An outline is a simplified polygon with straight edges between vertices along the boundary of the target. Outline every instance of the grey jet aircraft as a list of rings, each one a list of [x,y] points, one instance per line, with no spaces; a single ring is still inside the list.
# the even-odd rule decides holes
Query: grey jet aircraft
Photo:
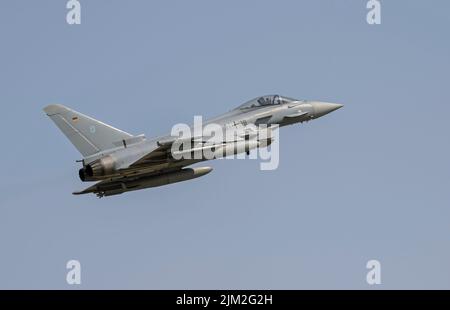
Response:
[[[212,168],[208,167],[186,167],[198,162],[208,160],[207,158],[187,158],[175,159],[173,152],[173,145],[182,138],[167,135],[148,139],[143,135],[135,136],[111,126],[59,104],[52,104],[44,108],[45,112],[83,156],[82,167],[79,171],[79,177],[83,182],[98,181],[95,184],[81,191],[72,193],[76,195],[93,193],[100,197],[115,195],[130,191],[165,185],[188,180],[203,176],[211,172]],[[342,107],[341,104],[313,101],[299,100],[277,95],[268,95],[255,98],[226,113],[205,122],[205,126],[209,124],[217,124],[222,127],[233,126],[237,124],[269,126],[273,125],[284,126],[316,119]],[[240,137],[229,140],[225,138],[210,145],[200,140],[200,149],[208,148],[218,152],[231,149],[234,154],[246,152],[248,154],[250,149],[268,146],[271,142],[270,136],[265,141],[258,141],[257,135],[244,131]],[[185,153],[191,153],[194,149],[181,149]],[[197,141],[198,137],[191,137],[192,142]]]

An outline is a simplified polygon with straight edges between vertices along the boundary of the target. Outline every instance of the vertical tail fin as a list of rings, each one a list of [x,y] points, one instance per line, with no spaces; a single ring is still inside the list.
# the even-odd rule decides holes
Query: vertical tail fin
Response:
[[[62,105],[57,104],[55,105],[49,105],[43,109],[45,112],[59,128],[77,149],[84,157],[115,147],[114,143],[133,137],[131,134],[125,132],[66,107]]]

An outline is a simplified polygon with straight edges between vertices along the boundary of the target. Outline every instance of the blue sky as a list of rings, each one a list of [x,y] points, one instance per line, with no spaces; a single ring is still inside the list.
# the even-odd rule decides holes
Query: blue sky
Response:
[[[2,107],[2,170],[0,208],[0,288],[45,288],[74,289],[66,283],[66,262],[75,258],[82,264],[82,288],[202,289],[403,288],[450,288],[449,163],[449,90],[450,54],[448,1],[382,1],[382,25],[371,26],[366,23],[366,1],[251,1],[104,1],[82,1],[82,25],[71,26],[66,23],[66,1],[43,0],[0,2],[0,100]],[[259,161],[221,160],[208,163],[215,170],[207,176],[191,181],[99,200],[92,195],[74,196],[70,192],[86,187],[78,178],[80,156],[40,109],[50,103],[61,103],[134,134],[144,133],[149,137],[170,131],[172,124],[192,121],[194,115],[215,116],[257,96],[276,92],[291,97],[343,103],[346,107],[313,122],[280,130],[281,163],[276,171],[259,171]],[[381,261],[382,285],[374,287],[366,283],[366,262],[372,259]]]

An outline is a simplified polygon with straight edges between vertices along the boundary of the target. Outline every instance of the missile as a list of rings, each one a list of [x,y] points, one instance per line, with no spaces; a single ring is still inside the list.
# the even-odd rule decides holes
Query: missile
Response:
[[[209,173],[213,170],[211,167],[198,167],[194,168],[185,168],[178,171],[160,174],[161,175],[145,176],[128,181],[122,181],[100,182],[82,192],[74,192],[75,195],[88,193],[91,192],[96,194],[100,198],[106,196],[118,195],[126,192],[148,188],[161,186],[193,179],[203,176]]]
[[[199,159],[216,159],[237,154],[247,152],[260,146],[260,142],[255,139],[249,140],[243,140],[229,142],[225,142],[218,144],[209,144],[194,148],[185,150],[172,152],[172,156],[176,159],[192,159],[190,158]]]

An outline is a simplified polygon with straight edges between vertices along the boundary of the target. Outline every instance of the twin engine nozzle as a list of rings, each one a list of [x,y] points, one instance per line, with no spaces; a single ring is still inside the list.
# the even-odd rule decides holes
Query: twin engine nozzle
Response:
[[[115,170],[115,161],[113,157],[109,155],[101,158],[90,163],[79,170],[79,175],[80,179],[84,182],[85,181],[96,180],[100,177],[108,175],[113,174]]]

